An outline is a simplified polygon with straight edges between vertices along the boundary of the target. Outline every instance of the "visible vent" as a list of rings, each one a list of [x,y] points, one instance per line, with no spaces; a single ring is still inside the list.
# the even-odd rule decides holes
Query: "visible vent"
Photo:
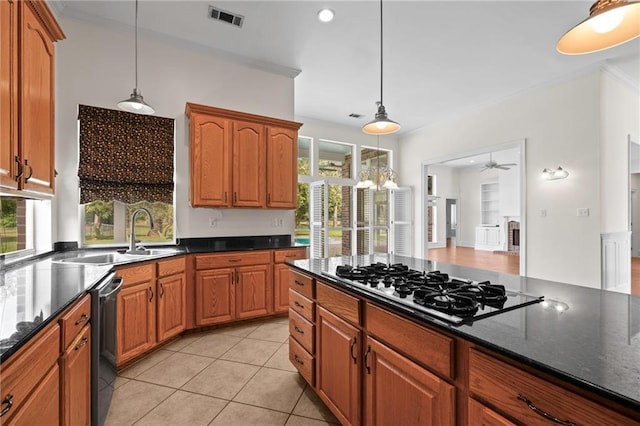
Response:
[[[215,20],[228,23],[241,28],[243,24],[244,20],[244,16],[226,11],[215,7],[210,5],[208,17]]]
[[[363,117],[363,115],[362,114],[352,113],[348,115],[350,116],[349,117],[358,119]]]

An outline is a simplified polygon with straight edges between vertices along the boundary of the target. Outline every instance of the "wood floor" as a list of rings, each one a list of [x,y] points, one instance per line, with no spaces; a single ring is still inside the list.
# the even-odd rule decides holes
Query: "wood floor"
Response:
[[[490,251],[477,250],[467,247],[449,246],[445,248],[428,249],[428,258],[431,260],[484,269],[498,272],[514,274],[519,274],[519,256],[499,254],[494,253]],[[640,296],[640,257],[633,257],[631,260],[631,295]]]

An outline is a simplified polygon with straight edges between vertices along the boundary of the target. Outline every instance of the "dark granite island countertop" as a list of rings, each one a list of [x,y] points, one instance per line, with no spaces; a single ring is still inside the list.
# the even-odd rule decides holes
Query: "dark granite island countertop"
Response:
[[[341,257],[292,261],[286,263],[364,298],[370,299],[422,322],[444,330],[585,389],[640,411],[640,298],[624,294],[530,278],[393,255],[370,255],[372,256]],[[546,304],[537,303],[461,325],[453,325],[393,303],[386,302],[356,288],[347,288],[342,283],[320,274],[324,272],[334,274],[338,264],[365,265],[376,262],[402,263],[421,271],[441,270],[452,276],[480,281],[489,280],[493,283],[502,284],[509,290],[523,292],[544,297],[546,301],[559,301],[568,305],[568,310],[561,312]]]

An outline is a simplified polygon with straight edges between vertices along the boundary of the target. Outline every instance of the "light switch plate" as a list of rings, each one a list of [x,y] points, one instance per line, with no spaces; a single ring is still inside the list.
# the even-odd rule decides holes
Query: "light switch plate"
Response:
[[[547,209],[541,209],[540,212],[540,217],[544,217],[543,218],[547,216]]]
[[[577,208],[577,216],[580,217],[588,217],[589,215],[589,208]]]

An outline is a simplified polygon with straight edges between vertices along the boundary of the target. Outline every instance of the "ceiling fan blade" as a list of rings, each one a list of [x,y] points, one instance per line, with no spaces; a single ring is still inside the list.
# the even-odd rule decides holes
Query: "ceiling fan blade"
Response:
[[[505,163],[503,164],[499,164],[502,166],[517,166],[517,163]]]
[[[510,170],[510,168],[508,167],[504,167],[504,165],[496,165],[495,168],[502,170]]]

